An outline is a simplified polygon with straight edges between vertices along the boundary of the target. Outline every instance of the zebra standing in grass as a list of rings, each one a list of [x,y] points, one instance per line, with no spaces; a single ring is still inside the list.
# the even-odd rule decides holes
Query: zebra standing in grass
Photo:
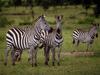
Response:
[[[7,59],[10,48],[11,50],[12,64],[12,65],[16,65],[15,64],[16,57],[15,59],[14,55],[18,56],[14,53],[16,53],[16,50],[20,50],[22,51],[24,49],[29,49],[29,55],[30,61],[33,67],[34,64],[36,67],[37,63],[37,59],[36,61],[37,54],[37,50],[36,50],[39,44],[39,43],[44,41],[45,37],[48,33],[48,31],[50,28],[47,22],[44,17],[45,16],[40,16],[37,20],[34,26],[33,28],[33,26],[26,28],[13,28],[8,31],[6,35],[7,47],[7,49],[5,51],[5,65],[7,65]]]
[[[97,31],[99,27],[99,24],[92,24],[92,26],[89,31],[82,31],[81,29],[77,29],[73,31],[73,44],[75,44],[76,42],[77,46],[78,46],[80,42],[85,43],[87,43],[87,49],[88,51],[88,47],[94,42],[94,38],[97,37],[98,37],[98,32]]]
[[[61,46],[63,41],[62,34],[61,24],[62,20],[62,16],[56,16],[56,23],[57,23],[55,31],[54,29],[53,32],[49,33],[45,40],[44,44],[44,48],[45,60],[45,65],[48,65],[49,57],[49,52],[51,48],[52,54],[52,64],[54,67],[55,63],[54,65],[55,59],[55,48],[58,47],[58,65],[60,65],[60,54]],[[51,31],[52,31],[52,30],[51,29]]]

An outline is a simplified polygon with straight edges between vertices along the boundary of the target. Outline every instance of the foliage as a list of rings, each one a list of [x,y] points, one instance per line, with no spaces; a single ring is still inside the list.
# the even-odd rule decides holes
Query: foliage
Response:
[[[100,15],[100,1],[97,1],[95,2],[96,4],[94,11],[94,15],[97,17],[99,17]]]
[[[87,17],[86,18],[81,20],[81,18],[78,22],[78,24],[89,24],[93,23],[95,18],[93,17],[89,17],[91,16]]]

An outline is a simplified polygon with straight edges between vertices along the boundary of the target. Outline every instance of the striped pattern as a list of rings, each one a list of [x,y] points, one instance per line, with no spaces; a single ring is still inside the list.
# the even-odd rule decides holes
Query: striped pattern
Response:
[[[45,64],[48,65],[49,53],[50,48],[52,52],[52,65],[54,65],[55,59],[55,48],[58,47],[58,64],[59,66],[60,58],[60,48],[62,44],[63,41],[62,34],[61,26],[62,16],[56,16],[56,23],[57,23],[55,31],[54,29],[53,32],[49,33],[46,39],[45,40],[45,49],[44,47],[45,57],[46,57],[45,60]]]
[[[85,43],[89,44],[87,46],[87,51],[89,46],[89,45],[93,43],[95,36],[96,38],[98,34],[97,31],[98,27],[99,29],[99,24],[93,24],[93,26],[88,30],[90,31],[84,31],[80,29],[77,29],[73,31],[73,44],[76,43],[77,45],[78,46],[80,42]]]
[[[6,35],[7,47],[9,47],[13,46],[18,49],[22,49],[29,48],[28,42],[27,35],[25,35],[25,31],[22,30],[18,28],[13,28],[9,30]]]
[[[43,42],[45,38],[45,36],[49,30],[50,28],[48,24],[44,18],[45,17],[41,16],[37,19],[37,21],[34,26],[33,28],[33,26],[24,28],[13,28],[8,31],[6,35],[7,47],[6,51],[4,52],[6,52],[5,57],[5,64],[7,64],[7,59],[8,53],[9,51],[7,50],[11,49],[12,62],[13,66],[15,63],[14,59],[15,60],[14,56],[16,52],[16,50],[30,49],[29,50],[29,58],[32,60],[30,60],[33,67],[33,64],[37,65],[36,64],[36,56],[37,52],[36,48],[38,47],[39,43]]]

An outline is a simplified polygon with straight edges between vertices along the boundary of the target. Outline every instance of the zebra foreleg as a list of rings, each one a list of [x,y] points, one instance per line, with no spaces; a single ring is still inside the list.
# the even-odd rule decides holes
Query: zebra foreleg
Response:
[[[88,51],[90,45],[90,41],[88,44],[87,42],[87,47],[86,51]]]
[[[15,63],[16,60],[14,54],[15,56],[15,52],[14,48],[11,52],[12,64],[14,67]]]
[[[37,48],[35,48],[33,53],[36,56],[34,57],[35,59],[34,59],[34,65],[37,66]],[[35,54],[34,53],[35,53]]]
[[[98,38],[98,33],[96,33],[96,38]]]
[[[50,48],[47,46],[44,47],[45,57],[45,65],[48,65],[49,58],[49,54]]]
[[[8,57],[9,51],[10,51],[8,47],[5,49],[5,58],[4,65],[7,65]]]
[[[75,45],[79,46],[80,41],[78,40],[77,39],[77,44]]]
[[[61,47],[58,47],[58,63],[57,63],[59,67],[60,63],[60,57]]]
[[[33,48],[30,48],[28,52],[29,52],[29,56],[28,60],[32,66],[33,68]]]
[[[52,65],[55,66],[55,48],[53,48],[51,49],[52,53]]]
[[[75,39],[73,39],[73,44],[75,44]]]

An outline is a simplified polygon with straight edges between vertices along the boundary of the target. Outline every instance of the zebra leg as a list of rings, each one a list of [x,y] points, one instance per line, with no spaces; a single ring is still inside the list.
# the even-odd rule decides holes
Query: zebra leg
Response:
[[[34,59],[34,65],[37,66],[37,48],[35,48],[33,53],[36,56],[34,57],[35,59]],[[35,53],[35,54],[34,53]]]
[[[48,65],[49,58],[49,54],[50,48],[47,46],[46,45],[44,49],[45,55],[45,65]]]
[[[77,46],[79,46],[80,41],[78,39],[77,42]]]
[[[96,33],[96,38],[98,38],[98,33]]]
[[[90,43],[87,43],[87,48],[86,50],[87,52],[90,45]]]
[[[28,52],[29,52],[29,56],[28,60],[32,66],[33,68],[33,48],[30,48]]]
[[[60,63],[60,57],[61,47],[62,46],[58,47],[58,63],[57,63],[59,67]]]
[[[52,65],[55,66],[55,48],[53,48],[51,49],[52,53]]]
[[[45,65],[48,65],[47,56],[47,46],[45,44],[44,51],[45,61]]]
[[[50,47],[48,47],[47,52],[47,59],[49,62],[49,57]]]
[[[22,52],[21,50],[19,57],[18,55],[18,59],[16,60],[20,61],[21,59]]]
[[[5,49],[5,60],[4,65],[7,65],[8,57],[9,51],[10,51],[8,47]]]
[[[37,48],[35,47],[31,47],[29,51],[29,56],[30,62],[33,68],[34,65],[37,66]]]
[[[15,50],[13,48],[11,52],[12,64],[14,67],[15,63],[16,60],[14,54],[15,56]]]
[[[73,39],[73,44],[75,44],[75,39]]]

